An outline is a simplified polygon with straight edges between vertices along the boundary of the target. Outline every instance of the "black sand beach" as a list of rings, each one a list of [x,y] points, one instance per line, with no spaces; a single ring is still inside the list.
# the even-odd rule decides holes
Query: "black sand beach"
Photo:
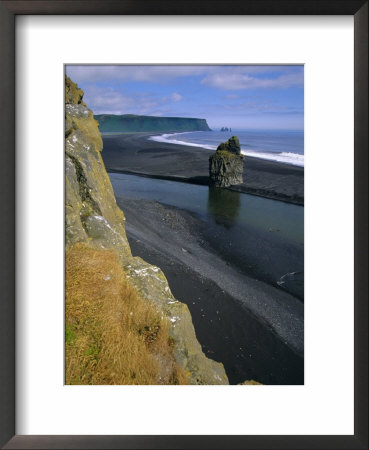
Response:
[[[125,133],[123,134],[103,134],[104,149],[102,154],[107,170],[165,179],[189,182],[196,184],[208,185],[208,160],[213,151],[202,148],[150,141],[146,139],[154,133]],[[250,157],[246,157],[244,165],[244,184],[230,188],[238,191],[302,205],[304,201],[304,168]]]
[[[225,258],[212,247],[201,232],[202,225],[199,220],[188,212],[154,202],[117,197],[118,204],[126,212],[126,229],[133,255],[139,256],[163,270],[175,297],[188,305],[191,312],[197,336],[206,354],[213,359],[223,363],[231,383],[236,384],[251,378],[264,384],[303,384],[303,304],[289,294],[253,279],[238,271],[230,258]]]
[[[234,251],[224,251],[224,247],[218,245],[220,237],[211,235],[211,230],[205,229],[203,221],[195,214],[154,201],[132,198],[121,193],[117,197],[118,204],[126,214],[126,229],[133,254],[161,268],[164,272],[175,297],[187,304],[191,312],[197,336],[206,354],[213,359],[223,362],[231,384],[236,384],[248,379],[253,379],[264,384],[304,384],[304,313],[301,299],[279,287],[245,267],[241,267]],[[138,174],[145,177],[166,179],[204,185],[208,183],[208,158],[211,151],[200,148],[155,142],[146,139],[150,133],[103,135],[104,147],[102,155],[108,171],[113,172]],[[244,177],[247,182],[233,189],[296,204],[303,204],[303,168],[246,157]],[[255,231],[255,248],[268,255],[268,246],[272,250],[273,238],[278,239],[277,233],[269,233],[270,243],[264,241],[265,234]],[[291,259],[291,249],[278,248],[277,256],[281,262]]]

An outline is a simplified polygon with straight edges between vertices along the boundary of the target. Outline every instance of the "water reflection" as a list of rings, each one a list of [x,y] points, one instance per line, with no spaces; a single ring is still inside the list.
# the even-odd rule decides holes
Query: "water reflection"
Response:
[[[208,196],[208,201],[207,210],[209,214],[213,216],[217,224],[220,224],[229,229],[235,224],[239,216],[241,202],[240,193],[217,187],[209,187]]]

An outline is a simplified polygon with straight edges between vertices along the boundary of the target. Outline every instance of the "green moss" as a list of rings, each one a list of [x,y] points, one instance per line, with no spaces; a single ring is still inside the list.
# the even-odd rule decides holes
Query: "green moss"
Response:
[[[94,346],[89,347],[85,352],[85,356],[90,356],[92,359],[97,361],[99,356],[100,350],[100,349],[93,345]]]
[[[226,142],[224,142],[218,145],[217,151],[227,151],[237,155],[239,155],[241,152],[239,140],[237,136],[233,136]]]
[[[88,137],[89,142],[93,144],[96,150],[101,151],[103,147],[103,143],[102,140],[101,135],[98,128],[98,122],[94,119],[91,110],[87,117],[80,117],[74,116],[72,120],[72,125],[74,129],[81,131],[84,135]]]
[[[66,345],[72,345],[75,340],[76,336],[74,332],[70,326],[66,326],[65,331],[65,341]]]
[[[239,156],[226,150],[217,150],[214,154],[209,157],[210,162],[213,160],[221,160],[225,163],[235,160]]]
[[[82,204],[82,208],[80,214],[82,222],[83,221],[84,221],[89,217],[93,216],[95,213],[89,204],[85,205],[86,204]]]
[[[226,150],[217,150],[215,156],[218,157],[219,157],[225,160],[232,160],[236,158],[236,156],[235,154],[230,152]]]
[[[84,102],[82,101],[84,93],[78,86],[77,84],[73,82],[70,78],[66,76],[65,79],[65,101],[66,103],[77,104],[81,104],[84,106],[86,106]]]
[[[239,154],[240,152],[240,145],[239,140],[237,136],[232,136],[228,141],[228,150],[234,153]]]
[[[222,150],[227,151],[228,149],[228,147],[226,142],[222,142],[217,148],[217,151],[224,151]]]

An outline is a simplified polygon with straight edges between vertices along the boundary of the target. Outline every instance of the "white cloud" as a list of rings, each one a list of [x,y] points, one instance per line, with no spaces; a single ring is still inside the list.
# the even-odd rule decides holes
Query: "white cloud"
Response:
[[[111,87],[101,87],[91,84],[85,92],[84,100],[90,109],[94,110],[94,114],[126,114],[153,115],[162,116],[169,113],[171,104],[175,103],[183,99],[179,93],[174,92],[169,96],[162,97],[147,93],[142,92],[129,95]]]
[[[183,97],[178,93],[174,92],[171,96],[171,99],[175,102],[181,101]]]
[[[288,73],[280,75],[275,78],[259,78],[243,73],[228,73],[230,72],[208,74],[201,82],[201,84],[225,90],[242,90],[260,88],[286,88],[294,86],[303,86],[303,72]]]
[[[102,81],[106,82],[117,81],[124,82],[131,81],[164,83],[176,78],[191,76],[199,76],[204,77],[202,82],[217,88],[227,89],[233,79],[233,86],[240,86],[240,89],[246,89],[254,83],[260,82],[257,87],[273,87],[272,82],[276,83],[277,79],[286,85],[295,79],[299,79],[301,84],[302,71],[296,75],[295,67],[291,66],[255,65],[218,66],[176,65],[68,65],[66,69],[68,75],[77,83],[83,83],[87,82],[92,83]],[[257,77],[258,74],[269,74],[267,73],[281,74],[279,78],[275,78],[263,79]]]
[[[98,66],[83,65],[77,66],[69,65],[66,70],[68,74],[76,83],[106,81],[135,81],[148,82],[152,81],[156,82],[167,81],[172,78],[183,77],[193,75],[203,75],[207,67],[201,66],[171,65],[143,65],[139,66],[121,65],[108,66],[104,65]]]

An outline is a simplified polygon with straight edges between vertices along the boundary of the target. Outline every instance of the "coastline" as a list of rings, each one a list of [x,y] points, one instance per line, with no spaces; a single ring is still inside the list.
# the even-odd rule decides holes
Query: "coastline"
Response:
[[[133,199],[122,190],[115,198],[126,215],[126,231],[133,254],[161,268],[166,276],[174,296],[189,306],[197,336],[205,354],[211,358],[224,364],[231,384],[236,384],[247,379],[253,379],[264,384],[304,384],[304,309],[302,300],[268,282],[255,277],[253,273],[248,271],[241,273],[235,255],[216,247],[217,239],[205,232],[201,220],[189,211],[151,200]],[[152,141],[146,139],[154,133],[125,133],[119,134],[103,135],[104,146],[102,156],[108,172],[208,186],[208,160],[213,151],[198,147]],[[244,168],[244,184],[228,188],[234,191],[303,206],[304,168],[246,156]],[[256,228],[256,247],[262,248],[261,239]],[[290,257],[286,248],[279,256],[285,260]]]
[[[107,171],[189,183],[201,185],[207,185],[209,180],[208,173],[209,156],[215,151],[199,147],[160,142],[149,140],[147,138],[161,133],[146,132],[148,133],[102,134],[104,145],[102,155]],[[299,205],[304,205],[304,168],[283,163],[247,156],[244,163],[244,183],[227,189],[282,201]]]
[[[257,158],[281,163],[289,165],[304,167],[304,155],[298,152],[301,150],[301,141],[291,142],[284,142],[284,137],[302,134],[300,130],[290,130],[285,131],[286,135],[282,136],[277,132],[270,130],[237,130],[225,132],[213,130],[209,133],[202,131],[167,133],[157,136],[152,136],[148,138],[150,140],[181,145],[199,147],[210,150],[215,152],[220,142],[225,141],[233,135],[236,135],[239,139],[241,148],[241,152],[244,156]],[[271,152],[269,152],[264,148],[269,146],[270,142],[263,142],[263,136],[270,136],[285,143],[282,145],[275,141],[270,148]],[[207,133],[207,136],[202,135],[198,143],[196,133]],[[181,135],[184,134],[187,135],[182,141]],[[247,139],[248,144],[243,144],[244,139]]]

